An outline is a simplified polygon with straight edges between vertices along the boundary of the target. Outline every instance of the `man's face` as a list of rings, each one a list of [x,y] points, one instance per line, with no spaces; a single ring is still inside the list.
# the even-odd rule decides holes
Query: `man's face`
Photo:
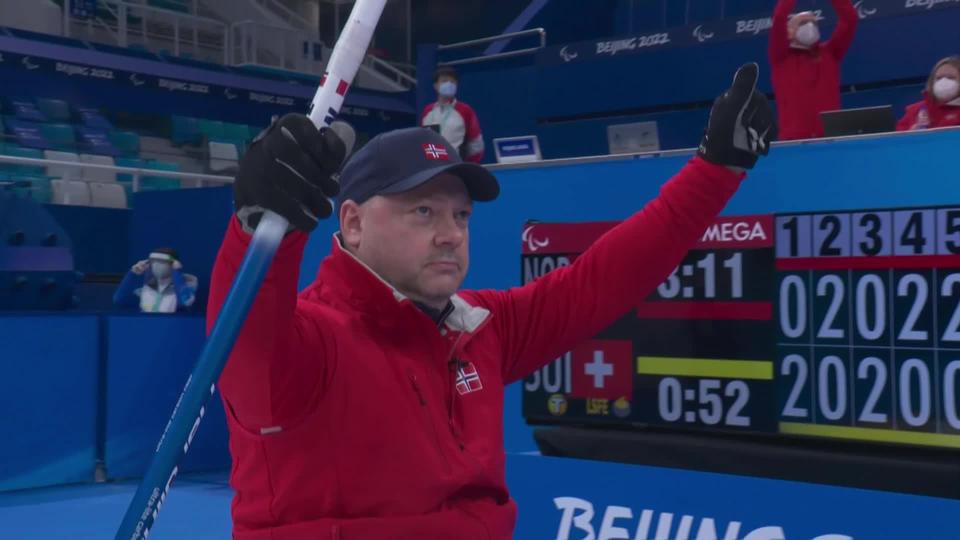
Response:
[[[344,202],[341,212],[341,231],[345,244],[358,258],[399,291],[413,300],[441,309],[461,285],[468,268],[469,221],[472,211],[472,202],[462,180],[450,174],[442,174],[408,192],[374,197],[359,206],[351,201]]]
[[[806,11],[798,13],[791,17],[788,23],[788,37],[791,42],[796,42],[796,32],[799,27],[809,22],[816,24],[817,20],[815,12]]]
[[[456,86],[457,81],[454,77],[444,75],[439,77],[434,84],[434,88],[438,96],[444,96],[444,92],[441,91],[441,87],[446,83],[451,83]]]
[[[171,276],[172,272],[172,265],[168,260],[154,259],[150,259],[150,270],[157,279],[165,279]]]

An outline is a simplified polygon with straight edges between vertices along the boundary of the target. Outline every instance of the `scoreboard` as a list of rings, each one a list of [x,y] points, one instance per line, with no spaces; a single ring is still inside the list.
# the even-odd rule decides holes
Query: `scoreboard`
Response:
[[[531,423],[655,424],[698,429],[775,433],[960,448],[960,233],[960,206],[722,217],[716,221],[670,275],[646,298],[637,299],[636,309],[595,336],[524,380],[523,413]],[[522,265],[524,283],[573,262],[588,246],[617,223],[529,223],[524,227]]]

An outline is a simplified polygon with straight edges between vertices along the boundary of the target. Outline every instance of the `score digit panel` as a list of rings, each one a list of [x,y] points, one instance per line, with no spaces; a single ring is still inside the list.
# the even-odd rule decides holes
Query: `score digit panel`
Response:
[[[718,220],[663,283],[621,320],[525,379],[523,412],[531,423],[627,423],[841,438],[960,448],[960,411],[957,386],[960,382],[960,206],[727,217]],[[551,224],[539,223],[524,227],[522,264],[524,283],[569,264],[616,223]]]
[[[960,446],[960,413],[956,394],[960,366],[960,208],[946,207],[783,215],[776,217],[777,385],[780,431],[784,433],[955,447]]]

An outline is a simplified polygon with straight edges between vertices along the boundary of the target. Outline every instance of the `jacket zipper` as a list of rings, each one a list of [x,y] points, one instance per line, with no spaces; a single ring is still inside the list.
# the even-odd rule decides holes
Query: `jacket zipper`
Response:
[[[455,339],[453,344],[447,356],[447,365],[450,366],[450,378],[448,388],[450,395],[448,414],[448,423],[451,433],[461,452],[464,450],[465,446],[458,434],[454,417],[454,406],[459,394],[456,388],[456,379],[459,373],[460,365],[460,361],[456,356],[457,347],[463,334],[461,331]]]
[[[453,344],[447,357],[447,362],[451,369],[450,385],[448,383],[448,390],[451,394],[450,405],[448,413],[448,421],[451,434],[458,447],[462,454],[469,456],[472,463],[477,469],[479,474],[484,474],[485,469],[481,463],[466,449],[466,446],[457,430],[454,414],[454,400],[459,399],[459,393],[456,389],[456,379],[461,363],[457,354],[457,348],[464,334],[462,331],[457,336]],[[488,321],[484,321],[474,332],[485,326]]]
[[[440,436],[432,419],[425,396],[420,386],[416,374],[410,373],[409,375],[412,387],[417,396],[423,412],[425,420],[429,424],[430,430],[433,434],[437,450],[443,459],[448,471],[452,470],[451,465],[442,447]]]

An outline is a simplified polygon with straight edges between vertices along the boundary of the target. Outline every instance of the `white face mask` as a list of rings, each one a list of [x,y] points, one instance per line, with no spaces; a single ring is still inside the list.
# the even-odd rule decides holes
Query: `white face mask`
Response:
[[[947,102],[952,100],[957,97],[960,92],[960,81],[959,81],[945,77],[941,77],[934,82],[933,89],[933,94],[940,102]]]
[[[452,81],[444,81],[439,85],[438,90],[439,95],[444,97],[451,98],[455,96],[457,92],[457,84]]]
[[[820,40],[820,35],[818,27],[814,22],[808,22],[798,27],[795,34],[796,41],[802,45],[809,47],[816,43]]]
[[[154,276],[158,279],[165,279],[171,276],[172,272],[172,266],[170,262],[152,261],[151,264],[151,270]]]

